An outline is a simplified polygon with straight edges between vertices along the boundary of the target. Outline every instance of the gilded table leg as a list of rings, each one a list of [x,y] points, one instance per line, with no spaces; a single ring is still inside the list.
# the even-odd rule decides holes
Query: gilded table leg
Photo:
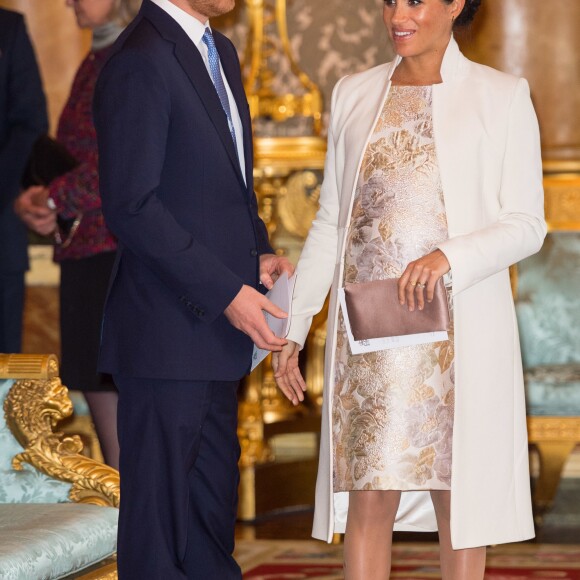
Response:
[[[542,515],[552,506],[554,499],[560,480],[563,468],[569,456],[576,445],[576,441],[548,441],[538,442],[534,442],[538,450],[540,461],[540,471],[534,492],[534,503],[538,513],[538,517],[541,523]]]

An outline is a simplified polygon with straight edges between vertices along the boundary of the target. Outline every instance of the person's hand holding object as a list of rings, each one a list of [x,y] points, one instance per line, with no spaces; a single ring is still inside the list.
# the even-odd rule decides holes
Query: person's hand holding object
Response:
[[[268,325],[262,311],[263,310],[278,318],[287,318],[287,313],[271,302],[267,297],[248,285],[244,285],[234,299],[224,311],[225,316],[234,327],[248,335],[259,348],[272,351],[280,351],[287,342],[284,338],[277,338]]]
[[[273,254],[262,254],[260,257],[260,282],[269,290],[271,289],[278,278],[283,272],[287,272],[289,279],[293,274],[295,269],[291,262],[286,257]]]
[[[49,208],[47,204],[48,194],[48,189],[42,186],[32,186],[21,193],[16,199],[14,203],[14,211],[27,226],[29,228],[39,234],[45,236],[50,234],[56,229],[56,211]]]
[[[409,311],[413,311],[416,304],[418,309],[423,310],[425,303],[425,297],[428,303],[433,300],[435,283],[444,275],[450,271],[450,264],[442,250],[437,249],[432,252],[416,260],[409,263],[399,280],[398,287],[399,302],[403,306],[407,304]]]

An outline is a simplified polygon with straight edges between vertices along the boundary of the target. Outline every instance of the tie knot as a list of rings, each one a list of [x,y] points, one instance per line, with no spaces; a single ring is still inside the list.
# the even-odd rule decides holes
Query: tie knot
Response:
[[[208,48],[215,48],[215,43],[211,29],[206,27],[202,39]]]

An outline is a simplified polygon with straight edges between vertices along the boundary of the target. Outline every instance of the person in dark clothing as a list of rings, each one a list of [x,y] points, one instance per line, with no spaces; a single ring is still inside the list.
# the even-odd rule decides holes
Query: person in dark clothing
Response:
[[[24,274],[28,267],[27,244],[27,230],[14,212],[13,203],[19,192],[21,178],[35,140],[48,130],[46,103],[38,68],[23,16],[18,13],[0,8],[0,352],[13,353],[21,350],[24,297]]]

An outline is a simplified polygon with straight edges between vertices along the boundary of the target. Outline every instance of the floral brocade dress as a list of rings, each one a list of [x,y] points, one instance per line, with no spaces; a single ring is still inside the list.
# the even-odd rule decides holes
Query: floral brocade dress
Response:
[[[334,491],[369,490],[450,490],[454,402],[454,347],[452,326],[448,341],[392,349],[367,354],[351,355],[342,315],[339,312],[335,369],[335,386],[332,404],[333,420]],[[447,221],[433,135],[431,86],[394,86],[391,90],[366,149],[357,185],[345,251],[344,284],[400,277],[408,263],[434,250],[440,242],[448,238]]]

